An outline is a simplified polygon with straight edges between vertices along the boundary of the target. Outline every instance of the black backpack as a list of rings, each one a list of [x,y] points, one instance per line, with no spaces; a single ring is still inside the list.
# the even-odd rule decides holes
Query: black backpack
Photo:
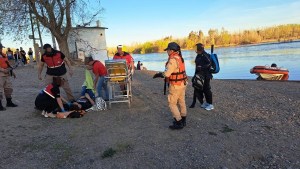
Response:
[[[203,90],[204,81],[204,77],[201,75],[197,74],[196,73],[192,79],[192,85],[195,89],[199,90]]]

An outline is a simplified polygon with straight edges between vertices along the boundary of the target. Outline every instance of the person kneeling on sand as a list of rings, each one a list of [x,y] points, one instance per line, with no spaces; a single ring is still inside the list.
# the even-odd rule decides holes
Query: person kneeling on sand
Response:
[[[68,112],[65,110],[63,102],[67,103],[71,108],[72,103],[66,101],[60,94],[60,90],[59,87],[63,85],[64,81],[64,79],[60,77],[53,77],[53,81],[52,83],[48,85],[40,92],[36,98],[35,103],[36,108],[43,111],[42,115],[46,117],[59,117],[64,116],[62,117],[66,117],[73,111],[68,111]],[[61,115],[57,114],[59,113],[63,113]],[[78,103],[73,103],[75,105]]]
[[[88,109],[94,105],[95,105],[95,95],[94,82],[92,74],[88,69],[89,66],[87,66],[87,69],[85,71],[85,80],[82,86],[81,92],[81,96],[77,101],[82,107],[83,111],[84,110]]]

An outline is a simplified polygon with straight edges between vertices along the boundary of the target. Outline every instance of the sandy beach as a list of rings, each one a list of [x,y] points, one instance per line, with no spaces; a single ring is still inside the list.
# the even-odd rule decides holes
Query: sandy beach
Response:
[[[216,109],[208,112],[200,108],[199,104],[193,109],[188,109],[187,126],[179,131],[171,131],[168,127],[173,121],[167,103],[167,98],[163,94],[163,79],[152,79],[154,72],[150,71],[136,71],[133,78],[133,103],[130,110],[126,104],[113,104],[110,110],[99,112],[90,112],[81,119],[52,119],[42,117],[39,111],[34,109],[34,100],[40,90],[44,87],[37,77],[37,70],[31,66],[16,68],[17,79],[12,80],[14,88],[13,99],[19,107],[0,112],[1,140],[0,168],[6,169],[23,168],[114,168],[218,168],[222,169],[229,168],[264,168],[268,169],[283,168],[289,168],[293,169],[300,168],[300,82],[279,82],[244,80],[212,80],[213,101]],[[79,97],[81,87],[84,77],[84,68],[77,66],[74,75],[70,80],[74,96]],[[193,90],[190,83],[186,95],[187,107],[191,103]]]

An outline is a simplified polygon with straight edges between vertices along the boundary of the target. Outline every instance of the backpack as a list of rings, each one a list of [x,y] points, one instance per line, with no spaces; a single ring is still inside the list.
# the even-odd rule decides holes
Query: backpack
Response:
[[[101,97],[97,97],[95,100],[95,105],[85,111],[90,111],[90,110],[94,111],[98,111],[107,110],[107,105],[106,103]]]
[[[211,52],[210,56],[211,64],[210,73],[215,74],[219,73],[220,69],[218,58],[217,54],[215,54],[213,53],[214,47],[212,44],[211,48]]]
[[[197,74],[196,73],[192,79],[192,85],[195,89],[199,90],[203,90],[204,81],[204,77],[201,75]]]

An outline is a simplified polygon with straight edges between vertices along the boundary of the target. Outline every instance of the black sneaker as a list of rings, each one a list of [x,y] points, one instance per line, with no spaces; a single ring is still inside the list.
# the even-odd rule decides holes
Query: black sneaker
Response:
[[[15,104],[11,102],[12,103],[7,103],[6,107],[15,107],[19,106]]]
[[[2,105],[0,108],[0,111],[5,111],[6,109],[6,107],[5,109]]]

